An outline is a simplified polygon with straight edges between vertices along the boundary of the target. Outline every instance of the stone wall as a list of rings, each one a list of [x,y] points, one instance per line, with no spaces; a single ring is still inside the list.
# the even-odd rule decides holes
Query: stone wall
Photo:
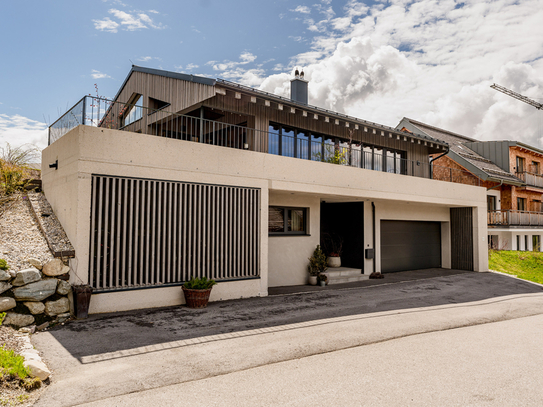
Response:
[[[6,270],[0,269],[0,312],[7,312],[3,324],[13,326],[17,328],[35,326],[38,330],[43,329],[52,324],[63,322],[70,318],[70,302],[68,296],[71,290],[69,282],[69,267],[65,265],[61,259],[52,259],[43,264],[37,259],[27,258],[28,268],[17,271]]]

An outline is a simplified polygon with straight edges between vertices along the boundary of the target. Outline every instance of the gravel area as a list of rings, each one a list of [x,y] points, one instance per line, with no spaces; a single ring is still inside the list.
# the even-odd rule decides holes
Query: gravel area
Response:
[[[53,252],[64,253],[74,252],[74,249],[58,219],[54,213],[49,203],[46,199],[43,193],[29,193],[28,198],[36,213],[39,217],[39,221],[42,227],[45,232],[50,245]]]
[[[25,259],[32,257],[44,262],[53,258],[46,241],[40,230],[27,198],[21,195],[17,195],[0,218],[0,257],[6,260],[11,270],[17,271],[30,267]]]
[[[4,326],[0,326],[0,346],[4,345],[3,346],[7,349],[13,350],[17,353],[23,350],[24,341],[21,339],[24,334],[19,333],[11,327]]]

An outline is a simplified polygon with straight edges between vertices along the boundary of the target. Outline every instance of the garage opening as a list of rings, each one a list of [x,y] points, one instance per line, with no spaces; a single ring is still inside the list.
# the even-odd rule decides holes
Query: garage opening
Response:
[[[441,267],[441,222],[381,220],[380,224],[381,238],[381,272],[386,273],[421,269],[436,268]]]

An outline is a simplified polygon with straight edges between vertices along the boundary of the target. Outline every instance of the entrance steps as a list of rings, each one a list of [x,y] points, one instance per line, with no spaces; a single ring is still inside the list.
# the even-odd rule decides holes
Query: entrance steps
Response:
[[[339,267],[337,268],[328,268],[325,273],[328,277],[328,284],[330,285],[361,281],[369,279],[369,275],[361,274],[361,269],[352,268],[346,267]]]

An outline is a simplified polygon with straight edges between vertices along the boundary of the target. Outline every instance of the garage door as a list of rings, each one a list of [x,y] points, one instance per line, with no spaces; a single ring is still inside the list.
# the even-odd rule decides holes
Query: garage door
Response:
[[[402,221],[381,220],[381,272],[391,272],[441,267],[441,227],[440,222]]]

